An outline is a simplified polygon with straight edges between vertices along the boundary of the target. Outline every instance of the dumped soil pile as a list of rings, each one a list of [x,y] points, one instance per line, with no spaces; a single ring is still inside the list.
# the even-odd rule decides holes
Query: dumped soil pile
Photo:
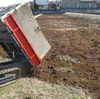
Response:
[[[32,70],[31,75],[33,77],[37,77],[38,79],[54,83],[60,84],[62,83],[66,85],[74,86],[78,86],[89,90],[90,93],[93,93],[96,97],[100,98],[100,28],[99,30],[100,24],[95,22],[94,22],[83,19],[75,18],[63,15],[44,15],[40,17],[37,20],[45,36],[49,42],[51,46],[51,50],[49,52],[45,57],[42,64],[35,70]]]

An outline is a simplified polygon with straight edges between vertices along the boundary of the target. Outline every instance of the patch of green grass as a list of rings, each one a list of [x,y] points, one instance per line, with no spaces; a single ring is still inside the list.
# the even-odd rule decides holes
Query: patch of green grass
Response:
[[[68,91],[72,91],[70,90],[72,89],[66,86],[62,86],[61,85],[60,90]],[[62,83],[62,85],[63,85],[63,84]]]
[[[11,59],[0,57],[0,62],[3,63],[1,62],[6,62]]]
[[[52,60],[57,60],[63,62],[77,62],[79,60],[77,59],[72,58],[70,55],[61,56],[63,55],[59,55],[57,56]]]
[[[0,91],[4,91],[5,90],[3,86],[2,88],[1,86]]]
[[[2,91],[1,90],[0,95],[3,95],[4,93],[4,91]]]
[[[11,99],[16,99],[15,95],[14,97],[9,98]]]
[[[25,92],[23,91],[17,91],[17,93],[22,94]]]
[[[34,97],[30,96],[28,96],[24,99],[32,99]]]
[[[81,78],[82,81],[88,81],[90,79],[86,78]]]
[[[58,60],[58,59],[56,57],[51,60],[56,61]]]
[[[36,79],[32,79],[32,81],[36,81]]]
[[[70,71],[71,72],[75,72],[73,70],[74,66],[69,66],[65,67],[60,67],[54,68],[58,71],[65,72]]]
[[[66,55],[64,56],[58,55],[57,58],[57,60],[62,61],[70,61],[71,60],[71,56],[70,55]]]
[[[44,91],[47,91],[47,88],[43,88]]]
[[[72,91],[70,90],[72,89],[67,86],[63,86],[63,90],[68,91]]]
[[[22,85],[17,85],[19,87]]]
[[[0,92],[0,97],[2,97],[4,93],[5,92]]]
[[[4,88],[0,88],[1,90],[0,90],[0,97],[2,97],[6,93],[4,92]],[[1,99],[1,98],[0,98]]]
[[[78,99],[80,98],[75,96],[73,99]]]
[[[0,95],[1,98],[3,96],[1,95]]]

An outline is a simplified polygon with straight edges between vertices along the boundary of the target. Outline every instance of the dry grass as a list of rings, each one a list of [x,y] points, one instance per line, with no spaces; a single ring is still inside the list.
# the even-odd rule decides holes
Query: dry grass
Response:
[[[74,66],[65,66],[67,67],[62,67],[54,68],[58,71],[65,72],[70,71],[71,72],[75,72],[73,70]]]
[[[10,58],[6,58],[0,57],[0,63],[11,61],[11,59]]]
[[[87,91],[80,88],[75,88],[67,86],[61,85],[52,84],[41,81],[38,80],[33,78],[34,79],[30,78],[24,78],[20,79],[15,83],[2,88],[0,88],[0,99],[93,99],[88,95],[89,94],[85,92]]]

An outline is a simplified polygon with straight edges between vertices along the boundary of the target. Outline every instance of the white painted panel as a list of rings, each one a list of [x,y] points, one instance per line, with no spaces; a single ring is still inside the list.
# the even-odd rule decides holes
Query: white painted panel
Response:
[[[47,5],[49,0],[35,0],[38,6],[39,5]]]

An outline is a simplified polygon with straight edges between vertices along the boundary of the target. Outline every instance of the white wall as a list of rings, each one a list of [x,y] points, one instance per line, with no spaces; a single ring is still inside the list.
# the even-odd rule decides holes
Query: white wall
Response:
[[[48,1],[50,0],[35,0],[38,6],[39,5],[44,5],[48,4]]]

